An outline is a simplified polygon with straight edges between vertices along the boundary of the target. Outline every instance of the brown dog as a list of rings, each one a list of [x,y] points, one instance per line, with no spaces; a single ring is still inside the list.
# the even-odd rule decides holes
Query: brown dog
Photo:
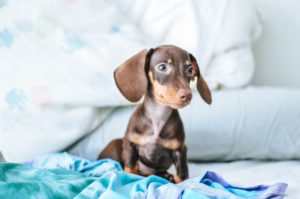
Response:
[[[169,45],[165,45],[149,50],[144,50],[135,55],[120,66],[115,70],[114,75],[117,86],[122,94],[131,102],[137,102],[145,95],[143,103],[137,107],[130,119],[125,135],[123,139],[116,139],[110,142],[98,157],[98,159],[111,158],[120,162],[126,172],[148,176],[149,175],[158,175],[176,183],[180,182],[188,177],[187,154],[187,150],[184,143],[185,135],[183,125],[177,110],[189,104],[192,98],[192,94],[189,83],[197,77],[197,89],[205,102],[211,105],[211,93],[206,83],[200,73],[197,62],[193,55],[175,46]],[[174,162],[176,169],[176,176],[171,175],[167,171]]]

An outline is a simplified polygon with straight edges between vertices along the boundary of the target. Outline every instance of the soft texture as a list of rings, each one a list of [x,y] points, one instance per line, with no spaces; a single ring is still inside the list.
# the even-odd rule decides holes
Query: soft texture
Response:
[[[212,45],[212,52],[208,61],[204,66],[204,73],[207,81],[211,88],[238,88],[249,85],[254,73],[255,67],[255,62],[252,50],[252,42],[260,36],[262,29],[262,20],[258,11],[252,1],[248,0],[228,0],[221,23],[222,24],[218,31],[214,41],[209,45]],[[208,29],[212,28],[210,25]]]
[[[45,1],[33,0],[29,3],[21,1],[10,1],[0,7],[0,77],[2,82],[0,86],[0,149],[7,160],[12,161],[19,161],[30,158],[36,155],[62,150],[70,145],[83,135],[93,130],[105,117],[111,110],[104,107],[115,106],[128,103],[119,93],[114,83],[113,76],[113,69],[118,63],[117,55],[129,56],[134,52],[144,47],[139,43],[132,40],[128,34],[116,30],[115,24],[123,24],[114,5],[105,1]],[[131,45],[131,51],[126,48]],[[137,43],[136,48],[133,43]]]
[[[221,87],[230,88],[239,88],[249,84],[254,73],[255,65],[252,49],[252,42],[260,36],[262,29],[262,24],[259,12],[251,0],[235,0],[197,1],[167,0],[162,4],[160,0],[142,1],[129,0],[122,3],[121,11],[129,16],[127,18],[134,21],[142,31],[143,36],[156,45],[166,43],[178,45],[194,54],[198,61],[201,69],[211,89],[216,89]]]
[[[129,104],[118,91],[113,81],[113,71],[115,67],[134,54],[142,49],[166,43],[177,45],[187,50],[195,55],[204,74],[209,61],[213,57],[214,43],[220,43],[223,38],[217,36],[222,29],[228,31],[227,24],[222,22],[226,9],[231,8],[231,1],[224,0],[202,1],[169,0],[161,4],[161,0],[145,1],[114,1],[80,0],[74,1],[48,0],[44,1],[34,0],[27,2],[18,0],[14,1],[3,1],[0,7],[0,78],[2,82],[0,86],[0,149],[8,161],[20,161],[41,154],[62,150],[71,145],[83,136],[94,130],[112,110],[104,107],[114,107]],[[251,6],[245,18],[240,17],[241,21],[235,24],[235,35],[242,35],[240,40],[245,40],[249,48],[251,43],[249,37],[252,27],[256,25],[255,12]],[[243,60],[240,64],[235,64],[235,68],[243,67],[248,66]],[[225,39],[231,43],[221,46],[236,46],[236,41]],[[250,51],[242,51],[246,54],[238,57],[249,57]],[[225,60],[233,60],[237,60],[235,56]],[[251,22],[243,23],[248,18]]]
[[[269,0],[253,0],[257,6],[261,11],[264,26],[263,33],[253,46],[253,49],[255,57],[255,73],[252,82],[257,85],[269,85],[276,86],[295,87],[300,88],[300,80],[299,76],[300,72],[300,58],[299,54],[300,50],[300,11],[299,13],[300,4],[300,0],[279,0],[275,1]]]
[[[244,187],[257,185],[258,184],[273,184],[277,182],[284,182],[288,184],[287,195],[287,199],[298,199],[300,195],[300,191],[299,187],[300,183],[300,174],[299,169],[300,165],[300,161],[295,160],[281,161],[269,161],[247,160],[242,161],[222,162],[212,162],[190,163],[188,165],[189,167],[190,177],[194,177],[201,176],[208,170],[213,171],[219,174],[224,178],[230,181],[230,183]]]
[[[300,159],[300,108],[299,110],[300,93],[300,89],[290,89],[266,87],[250,87],[245,89],[228,90],[213,92],[213,103],[210,107],[200,98],[198,93],[193,93],[193,99],[190,105],[180,110],[180,114],[185,128],[186,136],[186,141],[189,159],[205,161],[215,161],[245,159],[274,159],[278,160],[289,159]],[[76,146],[72,147],[71,152],[94,160],[106,144],[113,138],[123,137],[125,132],[128,121],[134,107],[116,109],[103,123],[95,132],[84,139]]]
[[[217,174],[213,172],[206,172],[202,178],[197,177],[192,179],[186,180],[178,184],[173,184],[162,178],[154,176],[144,177],[123,172],[120,166],[117,162],[108,159],[97,161],[90,161],[64,153],[40,157],[33,160],[28,164],[42,169],[32,168],[16,164],[8,163],[0,163],[0,189],[6,191],[0,191],[1,198],[10,198],[16,194],[20,197],[30,197],[34,192],[34,196],[40,198],[140,198],[166,198],[170,199],[174,198],[226,199],[254,199],[256,198],[265,199],[273,197],[279,199],[284,197],[287,185],[283,183],[278,183],[270,186],[262,185],[246,188],[240,188],[229,184]],[[19,189],[20,185],[19,181],[22,181],[22,190]]]

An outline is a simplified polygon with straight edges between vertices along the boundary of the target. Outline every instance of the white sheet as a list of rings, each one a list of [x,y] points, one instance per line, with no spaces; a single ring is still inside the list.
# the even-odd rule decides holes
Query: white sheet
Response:
[[[190,163],[189,165],[190,177],[194,177],[203,175],[208,170],[217,172],[221,175],[230,183],[235,185],[244,186],[252,186],[260,184],[271,184],[279,182],[283,182],[288,183],[287,195],[287,199],[300,199],[300,161],[276,161],[272,162],[256,161],[236,161],[227,163],[226,162],[220,163]]]

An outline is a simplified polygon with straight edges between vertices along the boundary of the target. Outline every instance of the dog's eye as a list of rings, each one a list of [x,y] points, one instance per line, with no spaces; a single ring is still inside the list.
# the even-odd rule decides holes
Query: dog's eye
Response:
[[[187,76],[192,77],[194,76],[194,67],[193,66],[189,66],[187,70]]]
[[[167,70],[167,65],[164,63],[162,63],[158,65],[157,68],[158,70],[162,72],[166,72]]]

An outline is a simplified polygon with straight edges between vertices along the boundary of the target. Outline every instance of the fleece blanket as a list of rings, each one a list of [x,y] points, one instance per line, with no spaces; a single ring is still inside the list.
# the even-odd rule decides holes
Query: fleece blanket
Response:
[[[70,155],[66,153],[60,153],[39,157],[25,164],[7,163],[0,163],[0,198],[98,198],[166,198],[170,199],[174,198],[227,199],[248,199],[261,198],[259,199],[274,198],[279,199],[284,197],[287,185],[283,183],[279,183],[272,185],[261,185],[253,187],[245,188],[230,185],[216,173],[208,171],[203,176],[186,180],[178,184],[174,184],[162,178],[155,176],[144,177],[124,172],[118,162],[108,159],[96,161],[91,161]]]

